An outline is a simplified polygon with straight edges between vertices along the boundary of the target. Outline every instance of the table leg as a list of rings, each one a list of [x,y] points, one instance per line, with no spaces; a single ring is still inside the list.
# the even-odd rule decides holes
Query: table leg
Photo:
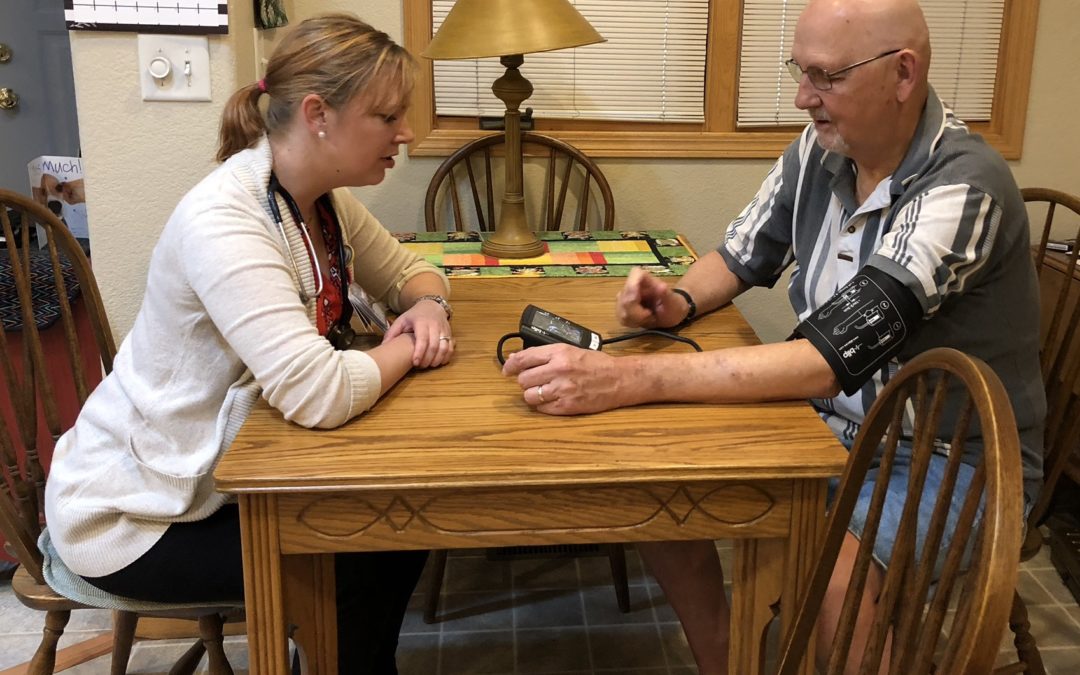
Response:
[[[785,539],[737,539],[732,584],[733,588],[731,652],[731,673],[763,674],[766,638],[770,623],[779,615],[780,643],[786,630],[792,623],[800,601],[806,591],[824,531],[827,484],[822,480],[794,481],[790,536]],[[811,640],[799,670],[804,675],[814,675],[814,644]]]
[[[334,555],[285,555],[282,560],[282,576],[284,580],[285,608],[289,631],[305,666],[303,672],[307,675],[332,675],[337,673],[337,638]]]
[[[820,551],[826,520],[827,480],[804,480],[794,482],[791,538],[787,540],[786,573],[784,577],[783,597],[794,600],[781,603],[780,614],[782,630],[786,631],[792,625],[800,602],[808,590],[808,585]],[[812,633],[799,672],[803,675],[815,675],[815,637]]]
[[[736,539],[734,569],[732,573],[732,607],[730,661],[729,672],[737,674],[756,675],[763,672],[766,636],[770,624],[776,616],[775,606],[779,601],[784,584],[784,565],[786,541],[782,539]]]
[[[286,675],[290,672],[282,585],[280,544],[277,523],[276,499],[273,495],[245,494],[238,497],[239,502],[244,571],[246,625],[248,634],[250,672]]]

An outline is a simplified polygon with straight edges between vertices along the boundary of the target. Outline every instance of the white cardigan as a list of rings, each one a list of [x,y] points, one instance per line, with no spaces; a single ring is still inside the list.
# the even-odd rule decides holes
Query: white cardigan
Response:
[[[315,329],[315,300],[301,303],[299,286],[314,294],[311,262],[288,208],[278,199],[288,241],[285,245],[267,207],[267,186],[271,165],[270,145],[264,137],[256,147],[237,153],[193,188],[173,211],[152,254],[144,299],[133,327],[118,351],[112,372],[92,393],[73,427],[57,442],[46,488],[46,518],[54,545],[66,565],[79,575],[97,577],[118,571],[144,554],[173,522],[204,520],[228,500],[216,490],[211,472],[261,394],[288,419],[307,427],[336,427],[375,404],[381,389],[380,373],[373,359],[362,351],[336,351]],[[415,274],[439,271],[402,247],[347,190],[332,194],[355,280],[370,294],[397,309],[400,289]]]

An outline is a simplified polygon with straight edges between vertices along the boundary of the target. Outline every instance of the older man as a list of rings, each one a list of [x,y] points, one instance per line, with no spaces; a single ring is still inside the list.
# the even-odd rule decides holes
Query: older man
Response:
[[[641,271],[631,274],[617,301],[617,314],[627,326],[675,326],[725,304],[751,286],[772,286],[789,265],[795,264],[788,292],[799,322],[788,342],[694,354],[615,357],[560,345],[524,350],[509,359],[503,372],[517,376],[527,403],[548,414],[578,414],[655,401],[728,402],[808,398],[841,440],[850,445],[875,397],[892,374],[914,355],[936,346],[951,346],[988,361],[1007,386],[1021,431],[1026,498],[1034,496],[1041,474],[1041,428],[1045,405],[1038,363],[1038,294],[1029,252],[1029,228],[1021,197],[1004,160],[952,114],[927,83],[931,47],[924,17],[915,0],[812,0],[797,24],[789,68],[800,86],[794,103],[813,119],[775,164],[754,199],[729,226],[722,245],[696,262],[675,289]],[[681,542],[638,546],[680,618],[701,673],[727,673],[728,614],[719,562],[711,542]],[[830,591],[823,614],[821,638],[828,641],[835,625],[837,593]],[[850,532],[833,582],[845,580],[858,541]],[[858,511],[850,529],[861,532],[861,515]],[[891,553],[886,546],[877,556],[886,564]],[[906,481],[902,467],[892,480]]]

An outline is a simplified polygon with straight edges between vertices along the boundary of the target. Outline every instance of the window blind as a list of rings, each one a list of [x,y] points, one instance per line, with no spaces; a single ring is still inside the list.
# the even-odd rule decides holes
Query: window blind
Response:
[[[984,121],[990,118],[997,72],[997,63],[1005,0],[920,0],[930,30],[932,53],[929,80],[941,98],[965,121]],[[782,63],[790,58],[795,24],[808,0],[744,0],[739,85],[738,127],[746,127],[803,124],[808,120],[807,112],[796,109],[793,102],[798,88]]]
[[[703,115],[709,0],[570,0],[608,42],[551,52],[526,54],[520,71],[534,86],[534,94],[521,105],[533,108],[535,117],[615,120],[701,122]],[[491,85],[505,70],[496,58],[471,60],[439,60],[434,63],[436,115],[501,116],[506,108],[491,92]],[[432,0],[433,28],[437,32],[455,0]]]

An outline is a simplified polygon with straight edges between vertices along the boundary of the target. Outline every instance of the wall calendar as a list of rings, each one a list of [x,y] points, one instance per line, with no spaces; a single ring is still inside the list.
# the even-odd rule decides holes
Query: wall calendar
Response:
[[[67,28],[74,30],[131,31],[143,33],[199,34],[224,34],[228,32],[228,2],[217,0],[64,0]]]

